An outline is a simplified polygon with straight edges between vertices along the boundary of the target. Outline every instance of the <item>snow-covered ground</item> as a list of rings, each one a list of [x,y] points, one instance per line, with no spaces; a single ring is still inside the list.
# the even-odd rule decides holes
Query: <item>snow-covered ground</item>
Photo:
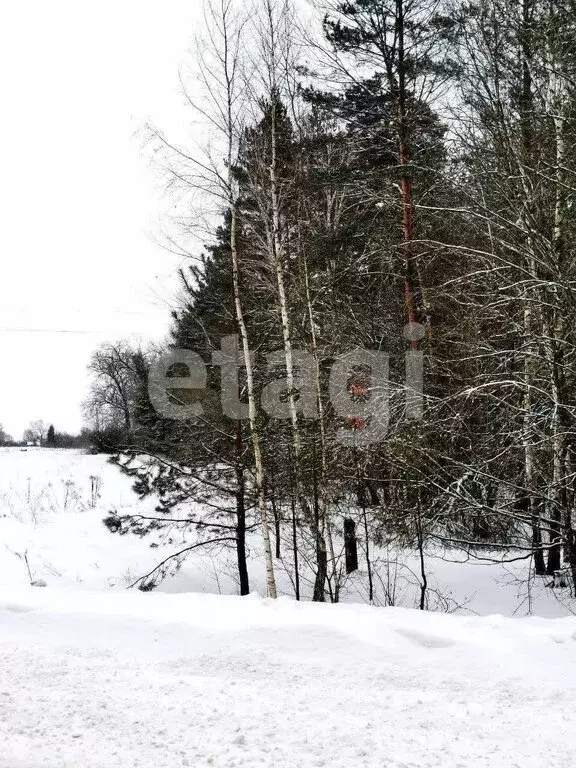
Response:
[[[127,536],[121,540],[107,531],[102,522],[109,509],[142,507],[131,488],[132,481],[109,463],[104,455],[90,455],[80,451],[31,448],[25,450],[0,448],[0,584],[30,583],[23,555],[26,554],[33,579],[44,579],[49,585],[99,589],[120,586],[124,587],[155,559],[147,543]],[[154,507],[151,501],[148,510]]]
[[[166,557],[186,545],[182,532],[171,528],[156,538],[112,535],[101,521],[112,510],[128,513],[153,514],[155,499],[139,501],[132,490],[132,480],[108,462],[106,456],[85,454],[79,451],[36,449],[0,449],[0,585],[29,584],[27,560],[32,579],[45,581],[49,587],[66,587],[85,590],[124,589]],[[533,615],[552,618],[575,614],[576,606],[565,591],[547,589],[543,580],[527,581],[529,562],[521,561],[506,566],[489,564],[473,560],[463,563],[461,554],[454,552],[448,555],[427,558],[431,608],[469,614]],[[237,593],[235,553],[231,549],[199,550],[190,555],[179,573],[159,584],[159,591],[174,593],[190,592]],[[376,565],[375,584],[376,594],[393,593],[395,606],[414,607],[419,599],[418,560],[413,552],[372,552],[372,557],[381,559]],[[259,535],[256,531],[249,540],[251,556],[249,563],[251,589],[265,595],[265,576],[259,550]],[[341,596],[344,601],[365,602],[367,580],[361,552],[359,572],[346,583]],[[294,590],[287,571],[277,562],[280,593],[292,595]],[[303,591],[310,591],[311,584],[303,572]],[[286,569],[291,562],[286,551]]]
[[[431,583],[461,606],[456,615],[352,604],[319,605],[283,597],[277,600],[206,593],[234,592],[233,555],[223,552],[193,556],[177,575],[150,594],[124,588],[179,544],[165,540],[152,550],[148,540],[110,534],[101,522],[109,510],[151,511],[155,501],[137,501],[129,480],[102,457],[67,451],[0,449],[0,768],[208,768],[351,768],[532,768],[573,766],[576,748],[576,619],[552,591],[537,583],[528,596],[517,580],[525,575],[526,563],[507,568],[429,558]],[[263,590],[263,576],[258,559],[249,561],[253,589]],[[413,605],[410,580],[399,579],[398,600]],[[411,570],[411,554],[402,553],[402,574]],[[280,571],[281,589],[290,592],[290,580]],[[30,578],[46,582],[46,587],[30,587]],[[358,597],[352,582],[345,599]]]
[[[468,617],[353,605],[326,605],[213,595],[124,592],[99,593],[26,587],[0,589],[0,768],[179,768],[183,766],[222,768],[433,768],[542,768],[572,768],[576,752],[576,619],[511,619],[498,616]]]

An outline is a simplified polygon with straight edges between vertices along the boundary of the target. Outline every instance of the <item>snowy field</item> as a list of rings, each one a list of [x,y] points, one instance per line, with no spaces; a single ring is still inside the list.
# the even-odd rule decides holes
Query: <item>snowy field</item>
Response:
[[[283,597],[275,602],[252,595],[247,598],[205,593],[234,592],[227,556],[194,556],[176,577],[149,594],[125,588],[170,551],[174,542],[151,549],[147,540],[111,535],[100,521],[112,509],[151,510],[154,501],[139,502],[131,491],[131,482],[103,457],[67,451],[0,449],[0,768],[205,768],[305,768],[316,766],[331,768],[433,768],[532,768],[573,766],[576,749],[576,622],[569,604],[538,583],[527,596],[517,581],[527,564],[509,568],[431,560],[433,583],[463,606],[454,615],[352,604],[318,605]],[[252,589],[262,591],[262,572],[250,562]],[[30,578],[44,581],[47,587],[30,587]],[[345,599],[354,600],[353,584]]]

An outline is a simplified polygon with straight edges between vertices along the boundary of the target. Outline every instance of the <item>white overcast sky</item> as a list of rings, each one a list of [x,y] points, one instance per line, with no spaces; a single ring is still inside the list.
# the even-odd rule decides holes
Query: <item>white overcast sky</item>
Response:
[[[0,423],[16,438],[35,417],[54,423],[57,429],[75,431],[81,426],[80,405],[87,387],[86,364],[92,351],[101,341],[134,335],[144,339],[164,337],[169,325],[169,313],[175,297],[177,260],[153,242],[159,231],[159,178],[144,155],[137,131],[147,118],[167,131],[180,129],[186,118],[178,83],[178,68],[186,60],[200,16],[201,0],[49,0],[26,0],[0,3],[0,275]]]

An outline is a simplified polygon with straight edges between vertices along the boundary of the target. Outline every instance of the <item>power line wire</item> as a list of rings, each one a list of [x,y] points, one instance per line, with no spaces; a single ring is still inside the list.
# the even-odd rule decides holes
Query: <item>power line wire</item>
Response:
[[[12,328],[9,327],[5,328],[0,328],[0,333],[42,333],[65,334],[99,334],[108,333],[108,331],[97,330],[53,329],[23,328]]]

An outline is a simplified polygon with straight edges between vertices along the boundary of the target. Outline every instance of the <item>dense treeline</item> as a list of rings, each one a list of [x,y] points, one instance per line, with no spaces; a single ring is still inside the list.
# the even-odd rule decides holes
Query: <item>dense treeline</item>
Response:
[[[206,6],[206,42],[198,47],[198,81],[186,91],[191,107],[211,124],[206,153],[198,156],[152,129],[153,145],[181,205],[180,236],[188,235],[198,220],[195,201],[214,201],[218,214],[210,245],[182,271],[183,307],[173,315],[172,348],[196,351],[208,365],[206,389],[169,388],[172,404],[202,402],[200,418],[166,418],[151,403],[150,365],[160,354],[126,353],[128,380],[120,394],[104,371],[94,381],[110,384],[123,439],[119,463],[136,476],[140,493],[157,492],[161,499],[155,519],[108,518],[110,529],[143,533],[171,522],[195,532],[186,551],[203,543],[236,547],[241,594],[249,592],[246,535],[257,526],[261,530],[269,595],[276,596],[275,560],[288,558],[297,596],[303,570],[312,571],[314,600],[337,599],[347,573],[356,567],[359,547],[370,600],[376,575],[370,551],[387,542],[421,553],[421,607],[427,606],[425,552],[431,544],[461,548],[487,559],[529,558],[537,575],[551,575],[566,562],[576,576],[574,354],[574,255],[576,4],[530,0],[450,3],[417,0],[330,2],[320,10],[323,39],[298,17],[287,0],[260,0],[249,19],[233,0],[217,0]],[[189,500],[203,500],[203,518],[181,516]],[[390,356],[387,387],[376,374],[383,352]],[[150,587],[171,564],[164,563],[140,583]],[[175,377],[189,374],[182,362],[167,370]],[[222,388],[230,400],[223,412]]]

